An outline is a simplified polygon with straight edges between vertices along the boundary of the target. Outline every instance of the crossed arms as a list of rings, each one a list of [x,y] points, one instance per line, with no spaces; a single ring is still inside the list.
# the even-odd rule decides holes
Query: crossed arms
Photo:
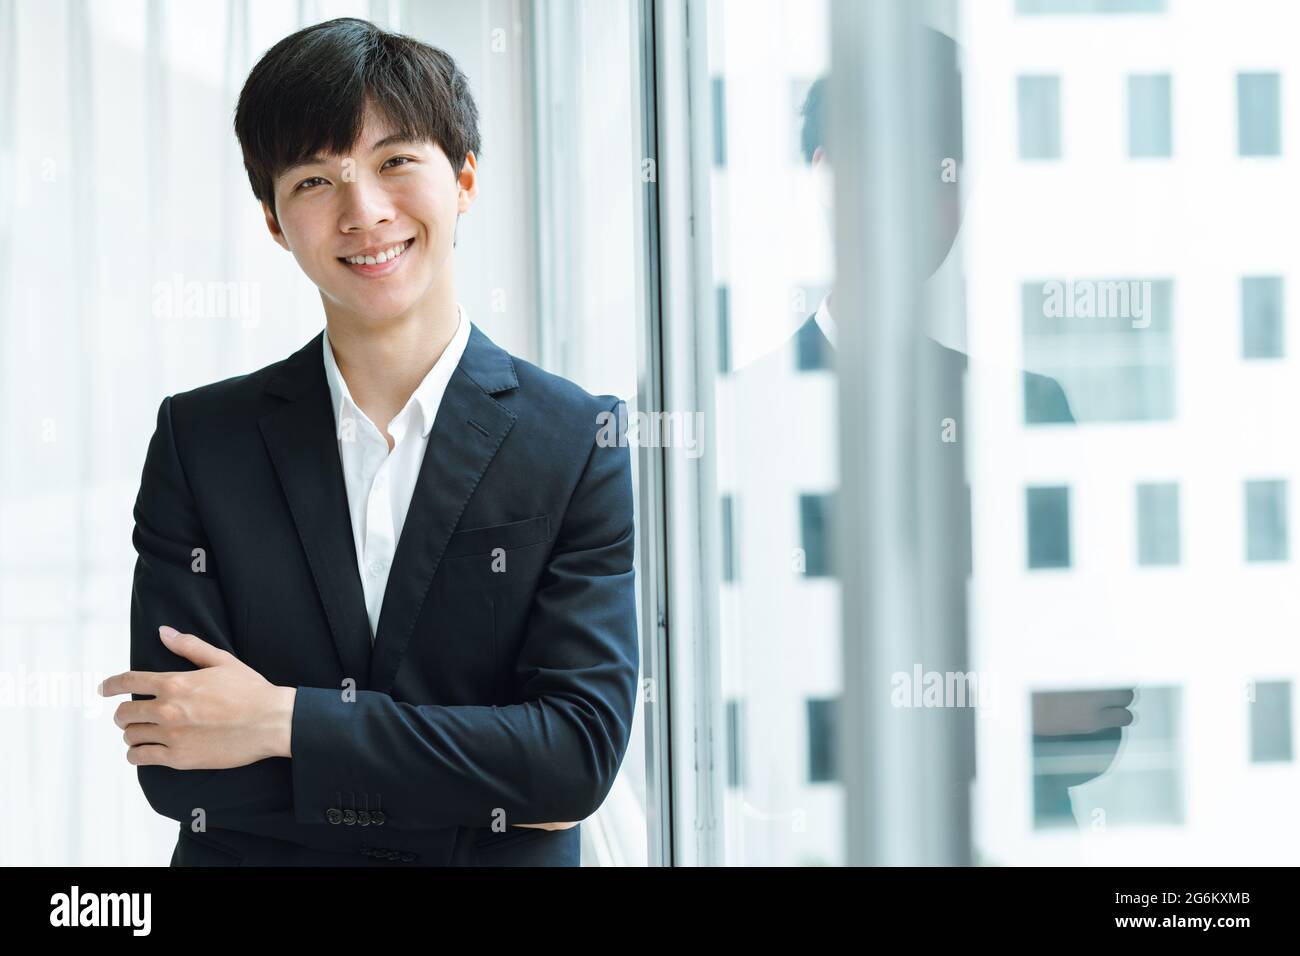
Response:
[[[131,601],[131,671],[105,680],[104,696],[131,692],[115,713],[144,793],[156,812],[185,823],[201,807],[209,827],[233,829],[317,847],[338,847],[337,829],[327,826],[324,810],[349,790],[381,793],[390,828],[487,827],[502,810],[514,826],[570,827],[514,821],[580,821],[598,809],[611,786],[628,743],[637,676],[630,465],[627,445],[593,445],[531,603],[523,645],[515,665],[517,703],[504,706],[415,705],[362,689],[349,701],[337,688],[275,687],[235,657],[231,619],[217,564],[195,572],[193,552],[210,544],[178,453],[173,428],[173,398],[161,403],[134,511],[137,558]],[[182,633],[163,641],[158,629],[165,624]]]

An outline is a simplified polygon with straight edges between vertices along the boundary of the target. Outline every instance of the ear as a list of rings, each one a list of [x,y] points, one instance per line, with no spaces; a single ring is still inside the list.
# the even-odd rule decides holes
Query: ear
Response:
[[[286,239],[270,206],[267,202],[263,201],[262,206],[267,226],[273,239],[286,250],[290,250]]]
[[[476,159],[472,151],[467,151],[466,159],[458,178],[458,212],[463,213],[467,211],[477,197]]]

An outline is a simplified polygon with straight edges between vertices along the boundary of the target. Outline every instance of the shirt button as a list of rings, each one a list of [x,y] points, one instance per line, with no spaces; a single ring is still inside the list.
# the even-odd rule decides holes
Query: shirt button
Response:
[[[386,566],[384,562],[376,560],[371,563],[369,567],[370,573],[375,576],[382,574]]]

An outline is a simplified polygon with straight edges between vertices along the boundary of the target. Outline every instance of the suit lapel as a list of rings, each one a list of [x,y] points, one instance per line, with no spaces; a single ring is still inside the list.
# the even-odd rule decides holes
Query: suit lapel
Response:
[[[516,420],[516,416],[491,396],[496,393],[519,386],[510,356],[473,325],[462,359],[452,375],[437,412],[386,585],[370,669],[370,688],[385,693],[391,689],[441,557],[478,483]]]
[[[365,688],[370,671],[371,646],[370,631],[359,573],[332,406],[323,363],[323,332],[279,366],[279,372],[269,378],[265,389],[290,401],[259,419],[260,428],[275,467],[314,578],[345,676],[355,679],[359,688]]]
[[[491,396],[519,386],[509,355],[471,324],[470,337],[437,412],[388,579],[375,640],[372,647],[330,397],[324,369],[322,332],[274,369],[264,388],[289,401],[258,420],[304,549],[345,675],[356,678],[359,688],[390,691],[441,556],[473,492],[514,423],[516,416]]]

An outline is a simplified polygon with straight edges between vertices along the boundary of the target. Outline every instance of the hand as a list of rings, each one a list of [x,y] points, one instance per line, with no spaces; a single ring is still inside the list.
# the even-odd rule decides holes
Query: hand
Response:
[[[137,765],[159,765],[180,769],[226,769],[247,765],[272,756],[290,756],[289,743],[296,688],[275,686],[230,653],[189,634],[182,634],[169,626],[159,628],[160,638],[170,651],[198,665],[198,670],[175,672],[128,671],[108,678],[99,686],[102,697],[128,693],[154,696],[152,700],[125,701],[114,710],[114,722],[124,729],[128,762]]]
[[[1032,695],[1032,733],[1041,736],[1094,733],[1105,729],[1125,727],[1133,722],[1133,713],[1127,709],[1134,699],[1133,689],[1117,690],[1093,690],[1050,692],[1037,692]]]

